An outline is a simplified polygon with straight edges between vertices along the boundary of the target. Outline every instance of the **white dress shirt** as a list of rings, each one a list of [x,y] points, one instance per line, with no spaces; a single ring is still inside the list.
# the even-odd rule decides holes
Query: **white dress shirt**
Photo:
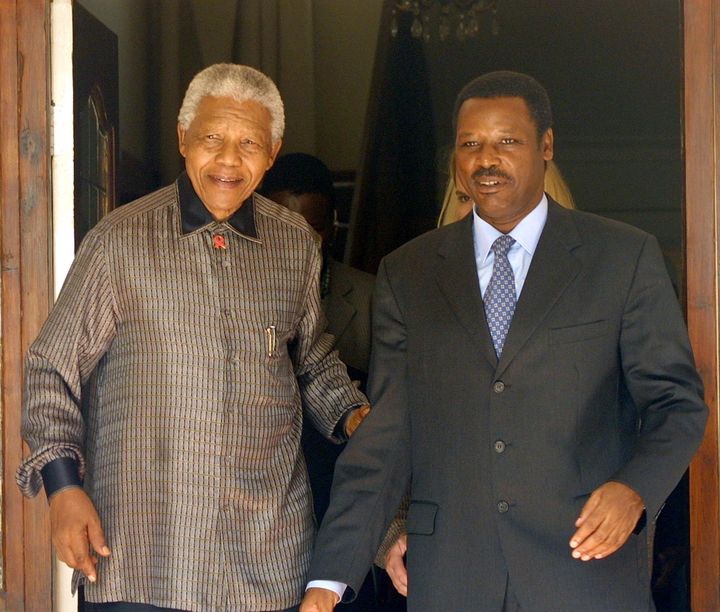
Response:
[[[508,259],[514,274],[516,289],[516,299],[520,296],[534,253],[546,222],[548,205],[547,197],[544,193],[542,198],[536,207],[516,225],[509,234],[515,241],[508,253]],[[494,259],[494,254],[491,247],[494,242],[502,233],[485,221],[481,219],[473,207],[473,235],[476,264],[481,293],[484,296],[492,274]]]

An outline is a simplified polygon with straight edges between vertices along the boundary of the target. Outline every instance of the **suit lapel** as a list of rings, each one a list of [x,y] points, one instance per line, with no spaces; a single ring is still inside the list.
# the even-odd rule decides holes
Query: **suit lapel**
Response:
[[[438,250],[438,255],[441,260],[436,272],[436,281],[443,295],[448,302],[450,307],[480,351],[494,368],[498,364],[488,329],[478,281],[472,230],[472,214],[465,219],[447,228],[444,239]]]
[[[342,337],[350,323],[356,314],[356,307],[346,298],[353,290],[352,284],[345,278],[337,273],[332,259],[329,264],[331,266],[330,273],[331,290],[323,302],[323,309],[327,313],[328,321],[328,330],[339,339]]]
[[[496,374],[498,376],[504,371],[549,312],[570,283],[580,271],[581,263],[571,252],[582,243],[570,213],[549,199],[547,221],[537,247],[516,308]]]

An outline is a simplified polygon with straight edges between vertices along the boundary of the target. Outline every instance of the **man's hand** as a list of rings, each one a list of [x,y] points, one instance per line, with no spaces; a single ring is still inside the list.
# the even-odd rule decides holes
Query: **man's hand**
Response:
[[[399,537],[388,551],[386,555],[386,571],[390,577],[395,588],[403,596],[407,597],[408,579],[407,569],[405,563],[404,557],[407,550],[407,535],[404,534]]]
[[[618,550],[625,542],[635,527],[642,514],[644,507],[641,497],[632,489],[626,485],[618,482],[607,482],[594,491],[584,506],[580,515],[574,524],[578,528],[570,541],[573,557],[585,561],[604,558]]]
[[[306,591],[300,606],[300,612],[331,612],[338,602],[338,597],[336,593],[331,590],[322,588],[309,588]]]
[[[345,421],[345,429],[347,437],[350,437],[370,411],[370,405],[363,405],[353,410]]]
[[[106,558],[112,553],[107,545],[97,512],[92,502],[85,492],[80,487],[70,487],[61,490],[50,497],[50,514],[52,541],[55,546],[58,558],[72,568],[82,571],[90,582],[95,582],[97,578],[96,568],[97,558],[92,551]]]

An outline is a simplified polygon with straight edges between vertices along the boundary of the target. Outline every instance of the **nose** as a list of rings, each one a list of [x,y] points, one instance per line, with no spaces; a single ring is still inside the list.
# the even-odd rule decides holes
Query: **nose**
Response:
[[[230,139],[225,139],[221,147],[216,156],[216,161],[221,164],[229,166],[236,166],[242,164],[242,158],[238,146]]]
[[[492,143],[483,143],[478,146],[476,150],[476,161],[478,165],[484,168],[490,168],[499,164],[499,157],[497,149]]]

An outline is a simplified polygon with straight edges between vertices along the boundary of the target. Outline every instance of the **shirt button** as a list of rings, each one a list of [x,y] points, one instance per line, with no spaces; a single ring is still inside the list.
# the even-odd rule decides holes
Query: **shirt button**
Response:
[[[501,440],[497,440],[494,444],[494,448],[495,452],[499,454],[504,452],[506,448],[506,446],[505,442]]]
[[[508,512],[509,508],[509,503],[503,500],[504,501],[499,501],[497,504],[497,508],[499,513],[504,513]]]
[[[496,381],[493,386],[493,389],[495,393],[502,393],[505,389],[505,384],[501,381]]]

